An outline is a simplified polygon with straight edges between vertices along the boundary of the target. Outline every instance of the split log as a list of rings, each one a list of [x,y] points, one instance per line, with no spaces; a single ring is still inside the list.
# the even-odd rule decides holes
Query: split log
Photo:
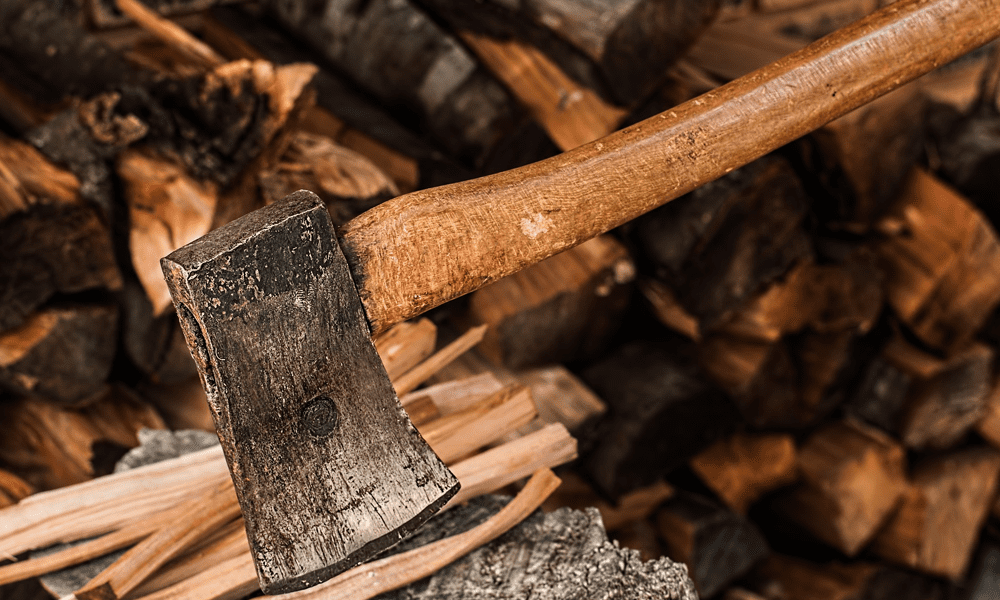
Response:
[[[732,430],[739,419],[737,409],[724,394],[699,375],[697,368],[680,360],[666,351],[661,344],[635,341],[625,345],[584,371],[582,378],[609,406],[608,417],[598,426],[592,448],[581,464],[603,493],[613,497],[654,482]]]
[[[784,160],[771,156],[754,162],[653,211],[635,221],[633,238],[641,255],[649,264],[644,269],[669,285],[683,307],[698,320],[704,333],[733,309],[761,292],[765,286],[783,276],[795,263],[813,255],[809,240],[802,227],[807,205],[805,193],[796,175]]]
[[[609,236],[600,236],[496,282],[473,293],[469,301],[469,320],[490,326],[480,351],[494,362],[512,368],[520,368],[548,363],[559,363],[590,358],[602,350],[608,339],[616,330],[629,299],[630,283],[634,277],[635,269],[624,247]]]
[[[690,466],[694,473],[734,512],[745,516],[750,505],[766,493],[794,482],[799,478],[797,454],[793,438],[786,434],[756,434],[739,433],[718,441],[691,459]]]
[[[437,339],[437,328],[430,320],[423,318],[416,321],[402,322],[373,340],[376,348],[390,378],[394,380],[420,363],[433,353]]]
[[[504,536],[444,568],[427,578],[384,596],[387,600],[435,598],[474,599],[487,594],[497,597],[522,597],[529,595],[557,599],[591,596],[612,599],[643,597],[663,597],[692,600],[697,596],[682,566],[667,559],[644,563],[635,551],[621,548],[608,540],[597,509],[590,508],[582,512],[564,508],[551,513],[536,512]],[[500,508],[503,501],[491,496],[435,517],[432,527],[426,527],[399,546],[401,550],[423,545],[441,536],[466,530]]]
[[[0,332],[21,324],[30,313],[55,294],[70,294],[97,288],[116,290],[121,288],[122,281],[114,256],[108,226],[96,209],[81,198],[79,181],[70,173],[54,166],[32,147],[20,141],[0,139],[0,255],[5,257],[0,266],[0,287],[3,291],[0,303]]]
[[[607,407],[603,401],[579,379],[564,367],[555,365],[515,373],[516,379],[529,388],[538,411],[538,421],[530,425],[530,430],[541,428],[546,424],[560,423],[577,436],[584,436],[595,426],[597,421],[605,414]],[[526,433],[525,428],[521,428],[521,433]]]
[[[473,5],[445,0],[420,0],[456,29],[466,29],[500,39],[519,38],[544,51],[567,73],[593,89],[603,90],[606,96],[623,105],[633,105],[648,96],[663,79],[667,70],[684,52],[716,14],[720,1],[696,2],[688,0],[623,0],[611,4],[587,1],[541,0],[510,2],[495,0]]]
[[[865,369],[857,388],[852,392],[851,411],[863,419],[898,435],[907,447],[918,449],[951,447],[987,414],[992,375],[993,349],[983,344],[975,343],[945,361],[914,346],[897,335]]]
[[[946,588],[938,581],[912,572],[864,562],[819,564],[789,556],[773,554],[752,574],[753,587],[770,599],[791,600],[892,600],[902,598],[917,600],[946,600]]]
[[[998,449],[1000,449],[1000,382],[995,382],[985,402],[985,410],[984,415],[980,421],[976,424],[976,430],[981,436]]]
[[[995,496],[1000,466],[1000,455],[994,450],[980,447],[962,450],[929,460],[914,467],[909,488],[904,494],[900,508],[873,540],[872,550],[886,560],[932,574],[955,579],[962,576],[971,559],[975,543]]]
[[[85,0],[84,2],[88,17],[95,26],[104,28],[128,25],[132,20],[118,8],[116,0]],[[238,2],[243,0],[142,0],[148,8],[166,16],[177,15],[205,10],[215,5],[225,3]]]
[[[424,133],[451,156],[475,169],[489,170],[523,164],[541,156],[535,151],[541,129],[526,120],[526,115],[511,95],[480,66],[472,55],[451,35],[409,1],[399,2],[377,0],[355,7],[319,0],[300,4],[272,2],[265,3],[282,24],[397,115],[413,115],[413,128]]]
[[[892,235],[876,248],[887,276],[887,300],[898,316],[927,344],[947,351],[963,345],[981,327],[1000,299],[1000,240],[986,219],[961,196],[924,171],[916,170],[909,179],[898,201],[880,227]]]
[[[298,131],[292,138],[288,148],[273,169],[260,175],[260,186],[266,204],[273,203],[298,190],[305,189],[315,191],[326,204],[335,226],[339,226],[372,207],[399,194],[399,190],[389,177],[362,155],[337,144],[327,137]]]
[[[16,475],[0,468],[0,508],[16,504],[18,501],[34,492],[33,487]]]
[[[89,305],[52,307],[37,311],[18,327],[0,333],[0,387],[13,394],[39,396],[64,404],[84,403],[103,390],[115,356],[118,324],[118,310],[112,305],[94,304]]]
[[[164,428],[163,422],[151,408],[122,387],[114,386],[102,397],[84,408],[75,409],[36,399],[23,399],[0,406],[5,424],[5,435],[0,438],[0,460],[20,474],[37,490],[46,490],[92,479],[95,473],[92,464],[95,443],[103,441],[125,448],[138,446],[137,431],[142,428]]]
[[[701,596],[711,597],[722,591],[728,585],[745,574],[759,561],[765,558],[770,552],[763,536],[750,521],[702,497],[687,492],[679,492],[665,503],[657,514],[657,529],[664,542],[667,555],[686,564]]]
[[[779,501],[780,510],[819,539],[849,556],[855,555],[872,537],[896,507],[907,486],[904,451],[901,445],[872,427],[849,421],[842,421],[825,427],[808,438],[799,453],[799,465],[803,481],[801,485],[784,495]]]
[[[675,489],[662,480],[648,486],[634,490],[622,496],[614,503],[607,501],[585,480],[570,470],[562,475],[562,483],[542,507],[549,512],[565,507],[582,510],[588,507],[597,508],[605,528],[610,532],[616,532],[633,524],[645,526],[652,529],[646,521],[651,517],[663,502],[673,496]]]

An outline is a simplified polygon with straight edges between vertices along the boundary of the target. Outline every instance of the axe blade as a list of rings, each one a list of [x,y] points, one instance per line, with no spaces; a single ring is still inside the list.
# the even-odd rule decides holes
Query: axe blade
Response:
[[[338,245],[326,208],[316,195],[303,190],[214,231],[164,258],[162,264],[186,339],[199,368],[246,523],[247,535],[263,592],[284,593],[314,585],[360,563],[399,541],[433,515],[459,490],[458,481],[416,431],[399,402],[370,337],[370,330],[347,263]]]

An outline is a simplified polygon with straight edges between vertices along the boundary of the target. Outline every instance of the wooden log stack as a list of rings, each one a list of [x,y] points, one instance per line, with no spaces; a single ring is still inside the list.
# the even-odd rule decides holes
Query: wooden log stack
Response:
[[[581,593],[575,574],[592,571],[597,592],[616,598],[675,582],[678,596],[746,600],[881,599],[974,600],[995,599],[1000,578],[1000,215],[1000,45],[994,43],[636,220],[387,332],[375,342],[410,418],[466,485],[465,506],[432,523],[402,550],[417,552],[492,517],[504,502],[486,493],[519,493],[511,532],[388,597],[521,597],[529,588],[559,598]],[[190,547],[165,549],[149,565],[126,557],[82,587],[57,590],[22,581],[71,556],[170,537],[170,515],[186,502],[216,502],[209,489],[226,481],[216,461],[177,475],[162,506],[129,492],[134,524],[74,501],[116,482],[99,479],[151,429],[212,429],[210,414],[160,272],[158,258],[214,228],[303,187],[320,195],[338,226],[394,195],[532,162],[584,144],[758,68],[890,2],[886,0],[541,0],[458,2],[443,0],[80,0],[58,3],[0,1],[0,500],[0,546],[24,560],[28,550],[60,540],[103,536],[55,559],[0,564],[0,600],[112,587],[117,597],[242,598],[256,590],[237,518],[211,525],[212,533]],[[4,509],[39,522],[38,528],[4,530]],[[560,488],[543,472],[525,487],[523,480],[535,470],[559,466]],[[61,533],[40,526],[57,515]]]

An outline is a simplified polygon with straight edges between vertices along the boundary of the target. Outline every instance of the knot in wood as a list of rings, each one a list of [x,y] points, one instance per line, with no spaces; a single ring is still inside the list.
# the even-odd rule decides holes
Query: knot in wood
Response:
[[[327,396],[320,395],[305,403],[301,410],[301,419],[304,426],[311,436],[319,438],[327,437],[335,428],[339,421],[339,412],[333,400]]]

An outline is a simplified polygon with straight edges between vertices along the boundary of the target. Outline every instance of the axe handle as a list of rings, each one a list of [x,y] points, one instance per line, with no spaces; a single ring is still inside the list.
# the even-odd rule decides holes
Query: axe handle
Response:
[[[901,0],[770,65],[672,109],[609,136],[544,161],[502,173],[400,196],[355,218],[338,232],[373,330],[373,334],[601,234],[721,176],[1000,36],[1000,0]]]

